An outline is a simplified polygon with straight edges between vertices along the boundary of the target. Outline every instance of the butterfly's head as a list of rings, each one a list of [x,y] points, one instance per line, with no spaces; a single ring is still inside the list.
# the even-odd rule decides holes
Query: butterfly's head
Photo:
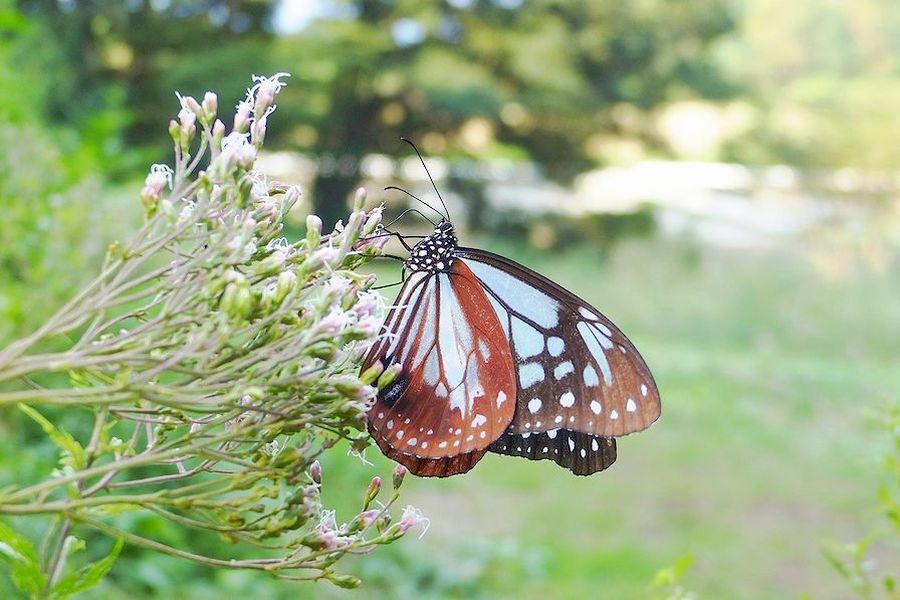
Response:
[[[453,260],[452,252],[457,248],[457,241],[452,223],[444,218],[435,228],[433,234],[423,239],[413,247],[409,258],[405,261],[404,266],[411,271],[421,271],[433,273],[449,270]]]

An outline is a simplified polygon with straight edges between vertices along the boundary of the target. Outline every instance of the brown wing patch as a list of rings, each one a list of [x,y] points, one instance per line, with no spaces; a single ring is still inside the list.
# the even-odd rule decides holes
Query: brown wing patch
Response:
[[[368,415],[370,431],[382,447],[383,442],[396,452],[418,458],[439,459],[483,450],[506,430],[515,412],[516,383],[511,352],[496,315],[483,289],[462,261],[455,261],[449,271],[411,277],[401,292],[397,307],[390,312],[386,324],[389,332],[367,357],[365,368],[378,359],[385,365],[401,364],[402,370],[394,383],[381,391]]]

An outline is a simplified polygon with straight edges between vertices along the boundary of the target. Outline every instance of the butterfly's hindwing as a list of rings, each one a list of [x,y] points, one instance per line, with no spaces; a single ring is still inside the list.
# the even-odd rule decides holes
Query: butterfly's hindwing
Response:
[[[510,345],[515,361],[518,394],[516,416],[510,427],[510,433],[530,433],[566,429],[603,437],[619,436],[645,429],[660,416],[660,407],[658,391],[649,369],[634,346],[614,324],[584,301],[542,276],[505,258],[480,250],[459,247],[454,255],[464,261],[486,291]]]
[[[616,444],[614,438],[598,436],[562,429],[556,429],[544,432],[515,434],[507,432],[495,441],[490,447],[491,452],[522,457],[532,460],[551,460],[579,475],[589,475],[605,469],[612,465],[616,459]]]
[[[387,333],[367,356],[364,369],[380,360],[385,367],[398,363],[403,368],[393,384],[382,390],[368,415],[370,431],[383,449],[386,444],[397,453],[411,457],[408,462],[418,464],[418,459],[440,459],[483,450],[506,430],[514,415],[516,385],[511,352],[496,316],[483,289],[462,261],[455,261],[447,271],[430,273],[416,272],[408,279],[386,321]],[[394,458],[409,468],[415,469],[399,458]]]

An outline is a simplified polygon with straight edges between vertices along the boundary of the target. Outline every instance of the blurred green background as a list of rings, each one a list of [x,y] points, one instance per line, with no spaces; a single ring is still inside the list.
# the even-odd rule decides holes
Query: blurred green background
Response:
[[[900,397],[900,201],[900,4],[887,0],[808,0],[568,2],[556,0],[283,0],[279,2],[224,0],[0,0],[0,346],[32,329],[93,273],[109,240],[127,237],[141,221],[137,192],[150,163],[169,160],[166,123],[178,109],[173,91],[196,95],[216,89],[223,114],[241,98],[252,74],[292,73],[270,121],[268,151],[258,164],[274,178],[303,184],[305,199],[294,216],[297,236],[305,213],[315,211],[331,223],[347,212],[346,196],[361,183],[394,214],[407,206],[400,194],[380,189],[395,184],[432,199],[423,171],[398,136],[418,141],[467,243],[502,252],[552,277],[599,307],[630,335],[658,377],[664,418],[648,432],[622,440],[612,470],[584,480],[547,464],[489,455],[472,474],[447,481],[407,480],[404,498],[431,518],[429,533],[344,564],[366,581],[360,592],[286,583],[243,572],[213,571],[127,548],[109,580],[88,595],[93,598],[347,597],[424,598],[646,598],[662,593],[649,587],[656,572],[689,554],[696,559],[683,584],[703,598],[848,598],[850,590],[821,554],[823,538],[854,539],[878,526],[877,490],[888,479],[880,461],[890,442],[867,415]],[[51,449],[29,444],[29,428],[10,412],[0,412],[0,471],[4,482],[44,477],[55,465]],[[368,466],[337,449],[324,462],[327,499],[350,516],[360,499],[343,496],[391,467],[373,448]],[[175,545],[188,544],[188,533],[148,516],[132,527]],[[897,544],[878,544],[872,557],[894,574],[900,572]],[[376,266],[387,282],[398,276],[396,265]],[[410,215],[402,228],[413,233],[425,222]],[[219,541],[200,537],[191,542],[215,549]]]

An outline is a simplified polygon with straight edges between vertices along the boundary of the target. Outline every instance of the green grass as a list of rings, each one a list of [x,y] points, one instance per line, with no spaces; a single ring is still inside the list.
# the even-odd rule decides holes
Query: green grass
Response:
[[[660,242],[634,242],[621,247],[607,260],[585,248],[560,256],[522,252],[507,244],[494,248],[516,256],[591,301],[629,334],[656,374],[663,399],[663,418],[648,431],[619,441],[619,461],[606,473],[578,479],[549,464],[489,455],[470,475],[448,481],[412,480],[404,497],[432,518],[432,528],[422,542],[406,541],[405,550],[435,563],[452,565],[466,558],[465,542],[507,538],[540,557],[533,577],[504,588],[491,585],[495,572],[483,575],[485,596],[528,598],[565,597],[641,598],[651,595],[648,585],[656,571],[688,553],[697,558],[685,584],[705,598],[796,598],[807,592],[815,598],[847,598],[848,590],[819,553],[821,538],[858,536],[875,518],[878,457],[887,442],[865,422],[864,412],[900,395],[900,369],[896,368],[896,334],[900,329],[900,277],[861,269],[837,281],[820,278],[805,259],[785,252],[763,254],[692,249]],[[363,468],[342,462],[341,469]]]
[[[886,439],[865,421],[865,412],[900,396],[900,369],[896,368],[897,333],[900,329],[900,276],[861,268],[836,281],[818,276],[801,253],[701,250],[677,244],[649,240],[626,242],[607,258],[588,247],[559,256],[526,250],[512,244],[484,243],[487,247],[517,258],[590,300],[630,336],[653,369],[662,394],[663,416],[651,429],[620,441],[618,462],[607,472],[580,479],[551,464],[489,455],[468,475],[445,480],[407,478],[403,501],[423,509],[432,526],[421,541],[412,536],[383,551],[346,562],[342,568],[363,576],[363,598],[649,598],[655,593],[648,585],[657,571],[690,553],[696,559],[683,584],[704,598],[767,599],[851,597],[848,588],[822,557],[819,544],[823,537],[853,538],[876,522],[876,494]],[[125,551],[112,579],[90,595],[95,599],[120,595],[161,598],[218,598],[223,593],[271,598],[350,598],[354,593],[328,587],[279,583],[259,575],[205,570],[155,555]],[[367,455],[376,465],[367,466],[337,449],[323,460],[326,500],[351,515],[360,499],[338,495],[341,490],[363,490],[371,475],[388,475],[391,465],[372,448]],[[394,281],[396,269],[378,268],[385,281]]]

